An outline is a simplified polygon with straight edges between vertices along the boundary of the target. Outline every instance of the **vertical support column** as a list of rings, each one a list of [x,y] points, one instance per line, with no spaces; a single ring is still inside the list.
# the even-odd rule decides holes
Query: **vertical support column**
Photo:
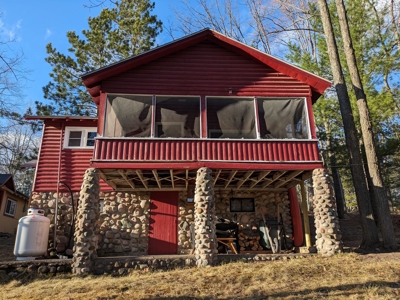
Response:
[[[308,208],[307,204],[306,193],[305,188],[303,180],[300,184],[301,189],[302,207],[303,219],[304,225],[305,237],[306,247],[311,247],[310,227],[309,223],[308,212]]]
[[[217,244],[215,224],[215,203],[213,183],[213,179],[211,175],[211,170],[207,168],[200,168],[197,172],[195,196],[194,203],[195,201],[195,214],[194,218],[195,222],[195,251],[196,263],[198,267],[202,267],[210,265],[214,265],[217,261]]]
[[[332,180],[324,168],[313,170],[314,194],[314,210],[316,233],[316,245],[318,252],[324,256],[331,256],[342,251],[342,246],[341,235],[338,216],[337,214],[334,196]]]
[[[76,274],[87,274],[93,271],[94,260],[97,258],[97,237],[95,233],[96,227],[95,229],[96,223],[99,218],[99,175],[96,169],[90,168],[85,172],[81,189],[75,225],[74,241],[75,243],[72,264],[72,271]]]

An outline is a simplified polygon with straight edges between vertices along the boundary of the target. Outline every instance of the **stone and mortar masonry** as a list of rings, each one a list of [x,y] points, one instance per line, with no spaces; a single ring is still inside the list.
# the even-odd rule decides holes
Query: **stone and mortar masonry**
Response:
[[[190,232],[190,227],[194,221],[194,203],[187,203],[187,192],[182,190],[179,194],[178,221],[178,254],[191,254],[193,249]]]
[[[99,225],[99,231],[98,256],[104,256],[143,255],[147,253],[148,241],[148,234],[150,207],[150,192],[107,192],[105,193],[100,193],[100,197],[104,199],[104,203],[102,211],[100,214]]]
[[[314,212],[316,232],[316,245],[318,252],[323,256],[330,256],[343,251],[342,239],[336,207],[336,200],[335,202],[332,180],[325,169],[315,169],[313,173],[314,195],[313,199],[314,205]]]
[[[59,193],[59,202],[58,206],[56,244],[57,244],[56,251],[58,253],[64,253],[70,256],[72,255],[73,239],[73,230],[71,232],[73,216],[73,207],[75,207],[75,212],[77,207],[79,197],[79,193],[73,193],[73,199],[71,199],[70,193]],[[40,208],[44,210],[46,215],[50,220],[49,243],[49,248],[53,248],[54,226],[55,210],[57,198],[57,192],[33,192],[30,206],[34,208]]]
[[[147,236],[150,210],[150,192],[114,192],[100,192],[99,197],[103,205],[98,222],[97,236],[98,240],[97,255],[102,256],[116,256],[143,255],[147,253],[148,234]],[[215,211],[218,218],[233,220],[236,213],[237,222],[244,227],[261,219],[260,212],[267,216],[267,219],[276,220],[276,212],[278,204],[282,215],[288,247],[292,247],[293,228],[290,213],[290,204],[287,192],[264,192],[215,190]],[[57,252],[72,256],[73,236],[69,245],[72,216],[72,200],[76,210],[79,197],[79,193],[73,193],[73,201],[69,193],[60,193],[57,230]],[[194,221],[194,203],[187,203],[187,191],[180,191],[178,209],[178,254],[190,254],[193,249],[190,233],[190,226]],[[58,194],[54,192],[33,192],[31,207],[45,209],[45,214],[51,221],[49,239],[49,247],[53,247],[53,239],[55,204]],[[255,198],[255,212],[230,212],[230,197],[243,198]]]
[[[192,268],[196,266],[196,260],[194,255],[176,255],[174,256],[157,256],[157,258],[148,256],[126,257],[100,257],[95,260],[93,273],[97,275],[108,274],[114,276],[124,276],[136,271],[165,271],[182,268]],[[0,278],[7,278],[19,279],[28,276],[36,276],[48,278],[50,276],[61,274],[72,274],[71,263],[71,259],[54,259],[52,260],[16,261],[10,262],[0,262]],[[223,264],[235,261],[239,261],[247,263],[258,262],[256,263],[282,260],[283,261],[306,258],[313,254],[276,254],[272,255],[268,254],[247,254],[243,255],[224,255],[218,256],[218,260],[217,264]]]
[[[51,259],[47,260],[42,260],[20,261],[4,262],[0,262],[0,278],[6,276],[17,279],[24,276],[29,275],[53,275],[60,274],[71,273],[71,259]]]
[[[150,211],[150,192],[99,192],[100,201],[103,203],[98,222],[96,233],[98,241],[97,252],[98,256],[115,256],[142,255],[147,254],[149,217]],[[71,257],[73,253],[73,235],[70,239],[73,206],[71,201],[74,201],[75,210],[76,210],[80,193],[73,193],[73,200],[69,193],[59,193],[59,199],[57,233],[57,253],[64,253]],[[178,238],[178,254],[190,254],[192,247],[190,233],[190,226],[194,220],[194,204],[187,202],[187,191],[180,191],[179,195]],[[35,208],[41,208],[45,210],[45,214],[51,221],[49,237],[49,248],[53,247],[55,204],[57,200],[57,193],[53,192],[33,192],[32,197],[31,206]]]
[[[211,175],[212,171],[207,168],[200,168],[197,172],[195,196],[194,200],[195,204],[195,224],[194,228],[195,232],[195,249],[196,265],[199,267],[211,266],[216,264],[218,251],[217,248],[217,241],[215,223],[216,219],[215,210],[215,203],[213,183],[213,179]]]
[[[94,261],[97,257],[98,237],[99,203],[99,191],[100,187],[99,182],[99,174],[97,170],[98,169],[90,168],[86,170],[83,180],[78,207],[76,215],[74,238],[74,244],[72,264],[72,269],[75,274],[88,274],[94,272]]]

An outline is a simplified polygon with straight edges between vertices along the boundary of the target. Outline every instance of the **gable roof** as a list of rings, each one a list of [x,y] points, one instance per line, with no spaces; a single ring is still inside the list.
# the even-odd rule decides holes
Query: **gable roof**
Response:
[[[310,86],[312,90],[312,98],[314,102],[318,99],[327,88],[332,84],[327,80],[286,62],[254,48],[237,41],[211,29],[205,29],[198,32],[156,48],[136,56],[131,57],[121,61],[85,74],[81,77],[87,89],[95,102],[98,104],[100,93],[100,82],[110,77],[137,67],[199,43],[206,40],[211,41],[240,54],[254,59],[282,73],[298,80]]]
[[[0,174],[0,188],[7,190],[13,194],[18,196],[24,199],[24,200],[28,200],[28,197],[20,192],[16,190],[12,174]]]
[[[11,182],[14,187],[13,179],[12,178],[12,174],[0,174],[0,186],[7,185],[5,184],[10,185]],[[10,182],[7,181],[11,180],[10,181]],[[15,188],[12,189],[15,190]]]

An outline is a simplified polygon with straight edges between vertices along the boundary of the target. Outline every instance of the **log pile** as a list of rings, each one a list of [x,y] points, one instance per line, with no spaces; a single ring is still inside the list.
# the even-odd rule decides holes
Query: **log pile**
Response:
[[[260,236],[259,232],[255,233],[252,232],[250,233],[244,230],[238,234],[238,243],[240,247],[240,251],[260,251],[264,248],[260,245],[259,240],[260,242]]]

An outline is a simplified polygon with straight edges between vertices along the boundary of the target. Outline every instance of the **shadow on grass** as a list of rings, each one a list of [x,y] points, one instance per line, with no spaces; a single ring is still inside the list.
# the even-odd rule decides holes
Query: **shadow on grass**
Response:
[[[391,288],[394,296],[400,296],[400,283],[395,282],[373,281],[364,283],[335,286],[333,287],[322,286],[316,289],[306,289],[298,291],[294,290],[286,292],[270,293],[256,293],[250,296],[243,297],[235,295],[227,296],[220,295],[206,296],[203,297],[199,296],[177,296],[179,297],[161,296],[142,298],[148,300],[162,300],[171,299],[182,300],[191,299],[195,300],[230,299],[257,300],[273,298],[280,299],[288,297],[292,299],[308,299],[317,297],[320,298],[329,296],[330,292],[335,294],[330,296],[341,297],[347,297],[359,294],[363,297],[367,289],[382,288]],[[96,300],[102,300],[113,299],[113,295],[109,298],[106,297],[102,298],[96,298]],[[123,296],[122,292],[119,296]]]
[[[393,293],[392,297],[400,297],[400,283],[391,281],[369,281],[364,283],[343,285],[328,287],[330,286],[322,286],[315,289],[304,289],[298,290],[294,289],[290,291],[284,291],[275,293],[261,292],[256,292],[249,296],[241,296],[240,293],[236,294],[227,295],[215,293],[213,290],[213,296],[205,296],[186,295],[179,296],[157,295],[141,298],[148,300],[178,299],[176,300],[197,299],[209,300],[216,299],[240,299],[247,300],[270,299],[283,299],[287,298],[292,299],[299,299],[322,298],[330,296],[339,297],[349,297],[353,295],[358,295],[362,297],[367,297],[368,290],[381,289],[389,289],[389,293]],[[97,300],[122,299],[129,299],[129,293],[138,288],[134,286],[126,286],[122,288],[109,289],[109,295],[95,298]],[[42,276],[38,277],[33,276],[18,279],[14,278],[7,281],[17,280],[19,282],[16,286],[23,286],[30,282],[40,280],[47,280],[53,276]],[[71,275],[60,275],[56,277],[68,279]],[[3,280],[1,283],[5,283]]]

